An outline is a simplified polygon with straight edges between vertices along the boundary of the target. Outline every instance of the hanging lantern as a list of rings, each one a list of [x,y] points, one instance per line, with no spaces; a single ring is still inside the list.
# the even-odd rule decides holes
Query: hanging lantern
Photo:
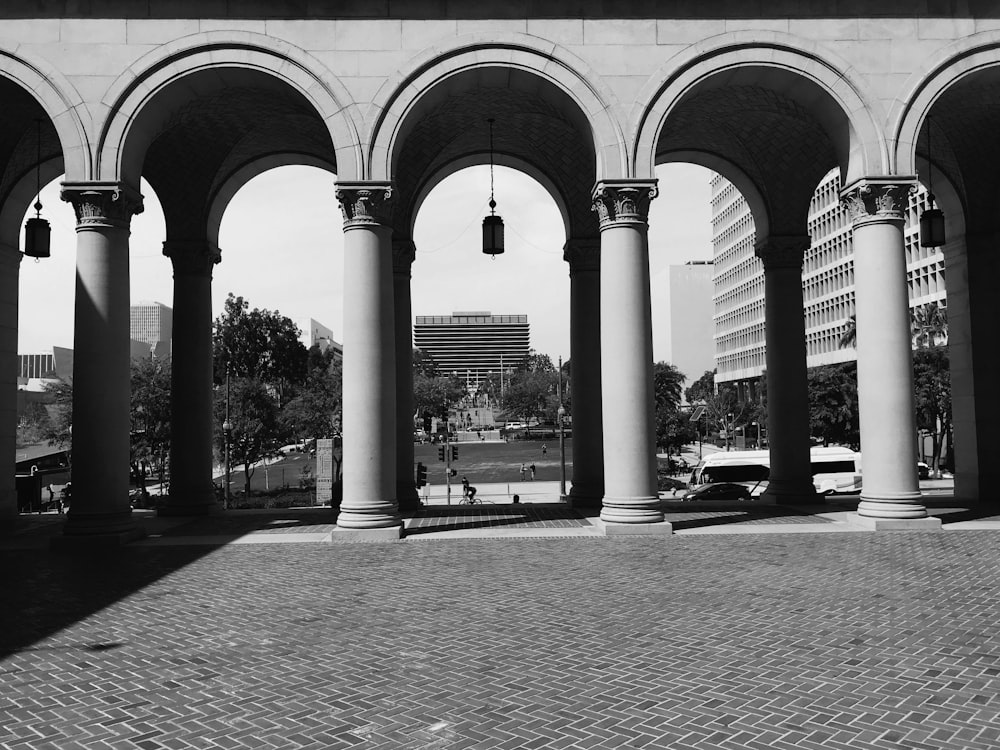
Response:
[[[920,242],[921,247],[939,247],[945,244],[945,221],[943,213],[940,209],[934,207],[932,194],[930,200],[930,207],[922,213],[919,220]]]
[[[491,182],[490,215],[485,217],[483,223],[483,253],[495,258],[496,255],[504,253],[504,229],[502,217],[495,214],[496,201],[494,199],[493,166],[493,125],[494,119],[488,119],[490,130],[490,174]]]
[[[943,212],[934,205],[934,197],[932,188],[931,127],[931,120],[928,114],[927,123],[928,194],[929,208],[922,212],[919,221],[920,247],[939,247],[945,245],[945,222]]]
[[[40,135],[41,119],[36,119],[36,201],[33,207],[36,212],[36,217],[28,219],[25,226],[25,242],[24,255],[37,259],[50,257],[50,224],[39,216],[42,206],[40,199]]]

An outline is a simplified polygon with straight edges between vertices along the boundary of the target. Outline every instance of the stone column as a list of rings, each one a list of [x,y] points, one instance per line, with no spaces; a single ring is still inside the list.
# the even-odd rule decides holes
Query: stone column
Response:
[[[415,246],[411,238],[392,241],[393,297],[395,316],[396,411],[396,496],[400,510],[414,510],[420,507],[414,476],[413,417],[414,412],[412,358],[411,268],[415,255]]]
[[[342,538],[400,538],[402,526],[396,499],[396,379],[391,227],[389,216],[392,189],[390,183],[337,183],[337,196],[345,217],[345,267],[343,399],[343,471],[344,493],[335,533]]]
[[[1000,232],[978,232],[950,239],[944,250],[946,266],[948,337],[952,398],[952,414],[955,449],[955,497],[966,502],[996,506],[1000,505],[995,489],[1000,478],[1000,462],[996,462],[997,426],[1000,421],[1000,391],[996,388],[1000,378],[1000,355],[995,342],[996,280],[1000,271]]]
[[[18,507],[15,480],[17,412],[17,389],[18,357],[17,348],[18,326],[19,268],[23,255],[18,249],[0,245],[0,458],[0,531],[13,527],[18,515]]]
[[[648,533],[651,524],[663,524],[656,483],[655,438],[650,287],[647,238],[648,205],[657,192],[653,181],[619,180],[598,183],[593,194],[594,208],[599,214],[601,235],[600,314],[601,367],[605,493],[601,515],[611,534],[622,530],[622,526],[643,525],[642,533]],[[662,526],[669,533],[669,523]]]
[[[73,391],[72,496],[62,543],[121,543],[143,535],[132,517],[129,496],[130,401],[129,228],[131,216],[143,209],[141,196],[123,184],[108,182],[63,183],[62,197],[73,204],[77,219],[77,251],[75,301]]]
[[[601,387],[600,238],[570,239],[565,246],[564,257],[570,268],[571,290],[570,315],[572,416],[573,422],[572,439],[573,453],[571,503],[577,507],[600,507],[604,492],[604,466]]]
[[[212,268],[220,259],[219,249],[204,241],[166,241],[162,252],[171,259],[174,271],[174,283],[171,385],[171,431],[170,464],[171,489],[168,506],[160,511],[160,515],[203,515],[221,510],[215,496],[212,473],[213,463],[213,355],[211,295]]]
[[[807,236],[771,236],[759,243],[755,253],[762,260],[765,271],[765,307],[768,428],[770,460],[770,473],[768,486],[763,496],[766,500],[787,504],[805,504],[818,502],[811,474],[808,390],[802,284],[802,265],[805,252],[812,240]]]
[[[852,218],[857,326],[858,381],[863,487],[857,516],[867,525],[878,529],[940,527],[939,520],[928,518],[918,487],[909,305],[903,233],[907,193],[915,186],[910,178],[888,177],[863,179],[847,187],[841,194]]]

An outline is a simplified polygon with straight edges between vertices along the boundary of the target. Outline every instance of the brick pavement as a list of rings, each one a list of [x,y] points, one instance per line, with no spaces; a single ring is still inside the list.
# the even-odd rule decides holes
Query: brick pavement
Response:
[[[373,545],[287,544],[131,546],[111,554],[74,557],[33,549],[0,550],[5,607],[0,608],[0,748],[476,748],[883,749],[974,750],[1000,746],[1000,633],[997,628],[1000,539],[994,530],[941,533],[774,534],[612,538],[464,540]]]

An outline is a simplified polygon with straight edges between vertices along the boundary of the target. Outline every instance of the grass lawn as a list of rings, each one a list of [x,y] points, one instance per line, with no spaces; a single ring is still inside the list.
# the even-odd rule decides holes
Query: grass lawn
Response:
[[[560,477],[560,462],[559,443],[558,438],[554,440],[516,440],[505,444],[476,442],[458,443],[458,460],[451,465],[458,471],[453,481],[460,481],[465,475],[472,484],[514,482],[520,481],[519,469],[522,463],[529,467],[533,462],[536,468],[535,481],[558,481]],[[428,481],[432,484],[443,484],[445,480],[445,463],[438,460],[438,445],[426,444],[414,445],[414,460],[428,466]],[[567,479],[572,477],[572,439],[566,439],[565,444]],[[542,453],[543,444],[548,449]],[[526,474],[525,479],[529,479],[531,474]]]

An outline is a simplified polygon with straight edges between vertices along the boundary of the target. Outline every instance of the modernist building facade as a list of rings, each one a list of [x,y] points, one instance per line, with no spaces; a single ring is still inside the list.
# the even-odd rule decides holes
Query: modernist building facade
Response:
[[[142,209],[141,178],[157,193],[165,218],[164,252],[173,266],[173,454],[169,514],[213,513],[211,320],[212,268],[225,257],[218,241],[221,218],[234,194],[258,173],[287,164],[317,165],[335,176],[344,223],[344,497],[336,525],[342,537],[398,538],[402,532],[400,509],[413,501],[410,271],[421,259],[411,231],[425,196],[445,177],[471,164],[497,163],[522,170],[548,189],[561,213],[569,275],[574,438],[573,502],[599,506],[607,533],[668,532],[656,489],[647,218],[658,164],[682,160],[711,168],[739,187],[754,217],[756,255],[762,260],[772,476],[767,497],[781,502],[814,502],[809,466],[803,264],[812,242],[809,211],[816,185],[837,168],[852,227],[864,489],[857,520],[872,525],[931,527],[916,478],[905,224],[909,194],[934,165],[934,190],[947,218],[946,274],[955,401],[956,493],[987,502],[998,483],[992,428],[1000,419],[1000,362],[992,336],[996,309],[1000,105],[992,94],[1000,74],[1000,16],[992,4],[923,4],[886,0],[860,5],[708,3],[553,3],[541,11],[518,3],[323,2],[83,4],[57,1],[0,6],[0,119],[6,135],[0,157],[0,356],[0,460],[14,457],[19,232],[37,183],[58,178],[77,215],[74,396],[74,498],[64,531],[69,541],[126,540],[140,533],[128,501],[129,395],[129,222]],[[0,474],[0,507],[5,520],[17,513],[11,466]],[[489,119],[505,123],[489,147]]]
[[[526,315],[494,315],[488,311],[455,312],[449,316],[417,316],[413,328],[414,346],[429,357],[438,371],[444,374],[455,373],[471,386],[488,379],[491,375],[515,369],[525,362],[530,348],[530,328]]]
[[[755,230],[750,207],[736,187],[719,174],[712,178],[713,249],[719,271],[714,280],[716,383],[753,384],[765,370],[764,268],[754,254]],[[807,367],[851,361],[858,355],[854,347],[840,345],[855,316],[854,258],[850,214],[840,198],[841,188],[839,171],[833,170],[821,181],[809,206],[808,223],[811,244],[803,259],[803,289]],[[921,186],[908,195],[904,226],[904,240],[910,309],[929,304],[947,307],[944,255],[940,248],[921,247],[919,235],[919,215],[928,208],[927,190]]]

